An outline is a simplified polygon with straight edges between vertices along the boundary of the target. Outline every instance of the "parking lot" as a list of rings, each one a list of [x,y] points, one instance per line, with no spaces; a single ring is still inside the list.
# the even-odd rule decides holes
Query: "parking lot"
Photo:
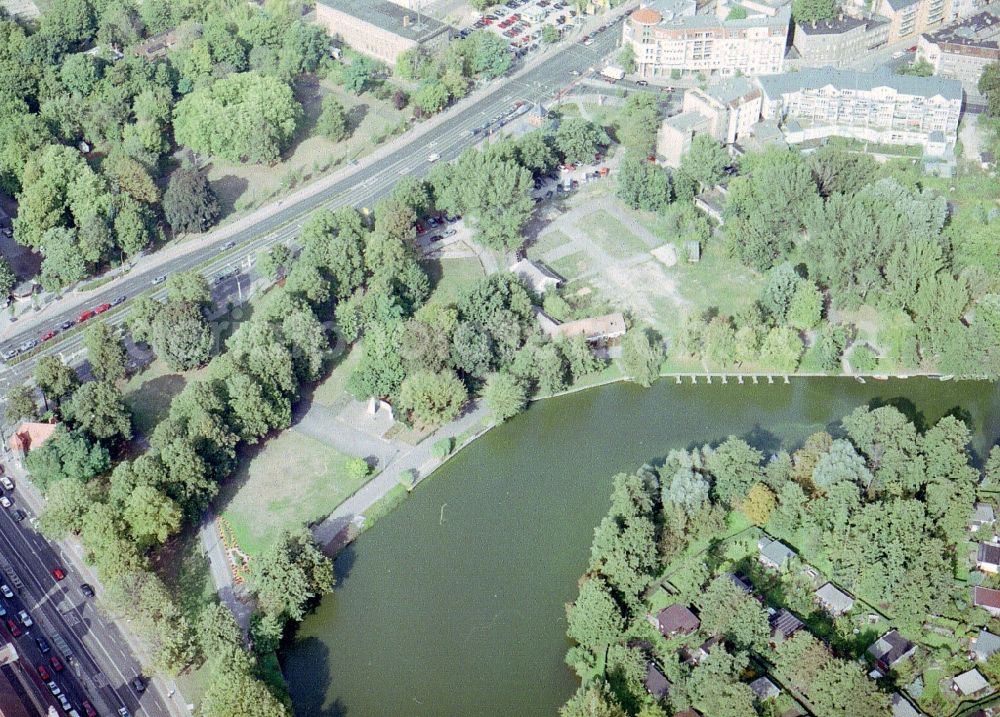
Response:
[[[462,30],[460,35],[465,37],[475,30],[484,29],[494,32],[509,42],[511,50],[516,56],[522,57],[528,53],[538,50],[543,43],[543,35],[547,26],[553,28],[560,39],[579,23],[577,10],[564,0],[509,0],[506,4],[492,7],[469,27]]]

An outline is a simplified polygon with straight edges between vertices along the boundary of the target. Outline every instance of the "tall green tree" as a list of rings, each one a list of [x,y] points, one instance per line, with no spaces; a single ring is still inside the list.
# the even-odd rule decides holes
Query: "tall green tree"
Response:
[[[97,322],[87,328],[84,334],[84,345],[87,350],[91,369],[99,379],[112,383],[124,377],[126,373],[127,355],[121,336],[108,324],[104,322]]]
[[[216,197],[204,174],[195,168],[181,167],[172,172],[163,197],[163,210],[168,223],[175,233],[203,232],[212,226],[219,218],[220,208]]]
[[[265,614],[287,617],[294,620],[302,620],[307,604],[332,589],[334,582],[333,566],[331,560],[322,553],[310,534],[304,531],[297,534],[285,533],[266,550],[255,564],[251,585],[260,607]]]

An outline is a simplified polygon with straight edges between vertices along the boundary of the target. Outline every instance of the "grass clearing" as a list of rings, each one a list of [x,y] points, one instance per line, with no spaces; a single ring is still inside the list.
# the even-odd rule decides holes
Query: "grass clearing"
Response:
[[[167,416],[173,398],[180,393],[189,382],[202,376],[206,369],[200,369],[184,373],[172,372],[162,360],[156,358],[145,370],[131,378],[122,389],[126,403],[132,413],[134,430],[144,436],[149,436],[157,424]]]
[[[644,253],[648,250],[643,242],[629,231],[621,221],[604,210],[598,210],[588,215],[576,223],[577,228],[588,237],[608,255],[617,259],[625,259],[638,254]]]
[[[433,292],[427,303],[449,304],[456,301],[461,294],[473,286],[486,275],[479,259],[474,257],[466,258],[445,258],[426,262],[422,264],[429,275],[433,288]]]
[[[758,295],[764,280],[760,275],[744,266],[738,260],[727,257],[718,243],[710,243],[703,250],[701,261],[694,264],[682,262],[668,269],[668,273],[677,280],[680,294],[694,305],[695,310],[706,310],[715,306],[723,314],[733,315],[746,306],[749,299]]]
[[[572,241],[569,236],[558,230],[553,230],[542,234],[528,247],[527,252],[530,259],[537,260],[544,260],[545,255],[564,246]]]
[[[346,352],[342,352],[336,357],[334,365],[325,379],[317,385],[312,395],[312,399],[319,404],[329,407],[337,405],[344,395],[347,381],[361,359],[362,351],[358,345],[354,343]]]
[[[592,257],[586,251],[579,251],[568,255],[550,263],[551,268],[557,273],[568,280],[576,278],[593,270],[594,266]]]
[[[224,487],[217,504],[224,507],[222,514],[230,523],[241,547],[249,556],[258,555],[275,540],[283,530],[294,530],[325,516],[369,479],[352,476],[346,469],[349,457],[313,439],[291,430],[286,430],[261,445],[241,450],[239,469]]]

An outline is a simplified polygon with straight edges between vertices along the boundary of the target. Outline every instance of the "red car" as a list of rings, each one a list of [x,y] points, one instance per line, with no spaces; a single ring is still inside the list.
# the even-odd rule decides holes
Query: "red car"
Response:
[[[57,567],[52,570],[52,574],[56,581],[60,581],[66,578],[66,574],[62,569]]]
[[[53,655],[51,656],[49,661],[53,669],[57,672],[61,672],[64,668],[63,664],[58,657]]]
[[[43,342],[47,341],[53,338],[57,334],[57,330],[50,330],[41,336],[40,339]]]
[[[6,621],[7,626],[13,637],[18,637],[22,634],[20,628],[16,622],[12,618],[8,618]]]
[[[98,717],[96,711],[88,700],[84,700],[80,703],[87,717]]]
[[[101,314],[109,310],[113,306],[109,303],[103,303],[94,309],[94,314]]]
[[[40,678],[44,681],[48,682],[51,678],[50,674],[45,665],[39,664],[36,669]]]
[[[93,317],[95,314],[92,310],[87,310],[80,314],[77,320],[78,324],[79,323],[83,322]]]

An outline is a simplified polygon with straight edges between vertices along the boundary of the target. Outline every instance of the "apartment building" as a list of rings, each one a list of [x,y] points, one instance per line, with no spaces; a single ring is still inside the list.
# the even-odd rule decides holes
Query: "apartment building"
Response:
[[[985,67],[989,64],[1000,61],[1000,4],[994,4],[969,18],[931,33],[922,34],[918,42],[918,54],[933,66],[935,75],[960,81],[967,95],[979,98],[978,82]]]
[[[803,69],[799,72],[757,78],[762,91],[762,115],[764,119],[780,121],[787,141],[792,144],[835,136],[882,144],[921,145],[927,155],[941,156],[954,147],[962,106],[962,87],[958,81],[936,77],[922,77],[895,75],[884,71],[858,72],[827,67]]]
[[[876,11],[889,20],[888,43],[893,43],[911,38],[915,38],[920,34],[935,28],[952,19],[952,0],[879,0]]]
[[[740,138],[750,133],[752,127],[761,119],[762,92],[753,81],[744,77],[733,77],[705,89],[695,88],[688,89],[685,93],[682,106],[682,112],[696,112],[708,120],[707,132],[717,141],[724,144],[733,144]]]
[[[384,0],[316,0],[316,22],[324,27],[329,35],[340,40],[359,52],[394,66],[399,55],[413,47],[441,45],[447,43],[451,36],[451,27],[402,5]]]
[[[634,12],[623,26],[623,42],[631,45],[634,51],[638,74],[643,77],[670,76],[675,73],[698,73],[723,76],[776,74],[782,71],[790,24],[790,6],[773,9],[773,14],[761,13],[739,20],[722,19],[713,14],[667,17],[652,6],[645,6]]]
[[[841,67],[871,51],[880,48],[887,43],[890,23],[882,17],[860,18],[842,15],[838,18],[814,22],[799,23],[795,25],[792,44],[804,64],[812,66],[826,66]]]

